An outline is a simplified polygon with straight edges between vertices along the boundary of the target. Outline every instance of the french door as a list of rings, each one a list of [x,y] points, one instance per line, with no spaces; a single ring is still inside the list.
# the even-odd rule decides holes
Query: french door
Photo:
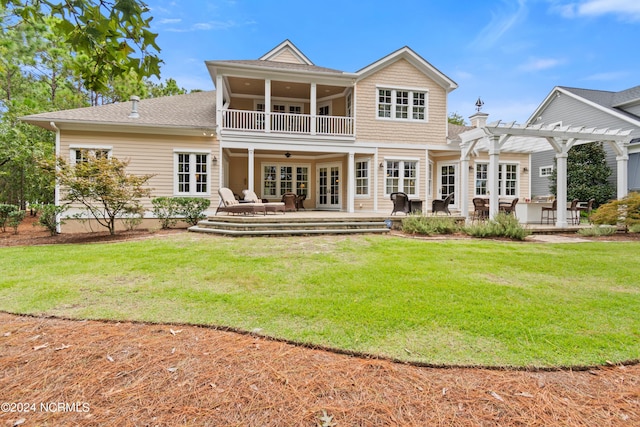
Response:
[[[453,163],[440,163],[438,171],[438,180],[439,184],[438,193],[438,197],[444,199],[448,194],[455,193],[450,204],[457,208],[457,184],[456,180],[457,170],[457,164]]]
[[[341,165],[336,163],[337,164],[326,164],[318,165],[317,170],[317,207],[323,209],[341,209],[341,194],[340,190],[341,170]]]

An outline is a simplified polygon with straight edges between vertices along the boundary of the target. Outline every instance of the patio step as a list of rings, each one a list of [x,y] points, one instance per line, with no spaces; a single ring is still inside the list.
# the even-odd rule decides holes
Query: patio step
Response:
[[[221,217],[200,221],[196,226],[190,227],[188,231],[237,236],[294,235],[340,234],[385,233],[390,231],[383,219],[377,218],[289,218],[275,215],[268,217]]]

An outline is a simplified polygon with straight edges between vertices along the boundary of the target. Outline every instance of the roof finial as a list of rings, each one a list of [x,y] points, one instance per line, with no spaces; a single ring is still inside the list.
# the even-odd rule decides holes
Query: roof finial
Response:
[[[479,96],[475,104],[477,112],[480,112],[482,107],[484,104],[484,103]]]

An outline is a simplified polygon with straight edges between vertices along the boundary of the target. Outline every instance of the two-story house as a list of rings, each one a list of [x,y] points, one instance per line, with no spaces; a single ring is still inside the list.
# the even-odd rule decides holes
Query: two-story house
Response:
[[[390,193],[399,191],[422,201],[426,211],[432,199],[455,193],[451,208],[459,210],[460,150],[457,134],[466,129],[447,124],[447,97],[457,84],[411,49],[404,47],[355,72],[347,72],[316,66],[290,41],[286,40],[257,60],[205,61],[216,88],[212,91],[32,115],[22,120],[56,132],[56,153],[74,162],[81,161],[91,152],[130,160],[128,172],[138,174],[155,173],[149,183],[154,197],[187,195],[210,198],[213,213],[219,202],[218,187],[229,187],[238,195],[250,188],[263,198],[277,202],[286,191],[306,195],[305,208],[354,212],[391,213]],[[529,158],[527,153],[509,153],[501,157],[500,187],[506,197],[526,197],[529,185],[526,170]],[[469,166],[468,201],[475,194],[482,194],[486,181],[487,153],[477,152]],[[151,218],[150,201],[146,199],[147,216]]]

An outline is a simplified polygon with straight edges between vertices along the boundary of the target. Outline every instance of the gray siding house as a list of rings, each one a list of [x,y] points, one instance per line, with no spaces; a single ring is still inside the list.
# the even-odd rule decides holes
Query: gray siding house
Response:
[[[632,130],[629,151],[628,176],[628,191],[640,191],[640,86],[616,92],[575,88],[557,86],[549,94],[527,121],[527,125],[555,124],[627,130]],[[531,160],[531,196],[550,194],[550,174],[554,166],[554,152],[550,150],[545,152],[533,153]],[[616,165],[616,156],[611,147],[605,144],[604,148],[607,154],[607,162],[613,171],[610,181],[615,187],[617,178]]]

